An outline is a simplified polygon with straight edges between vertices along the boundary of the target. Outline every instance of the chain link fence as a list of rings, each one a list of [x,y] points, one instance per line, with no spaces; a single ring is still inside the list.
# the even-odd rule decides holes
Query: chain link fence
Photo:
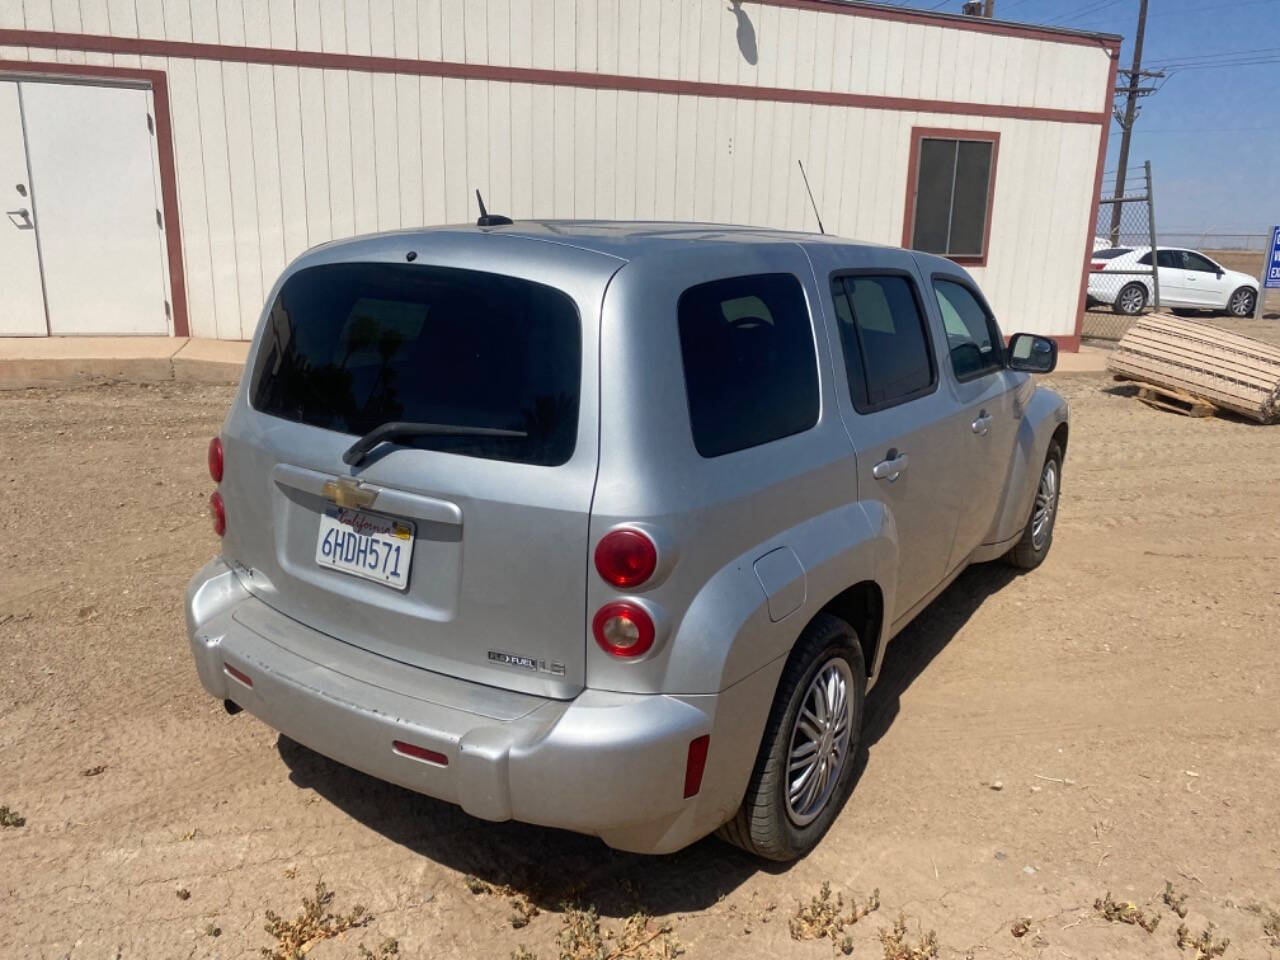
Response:
[[[1123,172],[1115,171],[1105,174],[1088,283],[1087,311],[1082,328],[1082,336],[1118,341],[1138,316],[1160,307],[1159,279],[1153,252],[1156,248],[1154,194],[1150,162]]]

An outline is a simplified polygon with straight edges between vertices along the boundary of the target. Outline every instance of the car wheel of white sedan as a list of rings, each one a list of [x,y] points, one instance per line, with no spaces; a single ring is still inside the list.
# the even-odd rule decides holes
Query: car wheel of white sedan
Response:
[[[1227,309],[1231,315],[1240,318],[1249,317],[1253,315],[1256,304],[1257,294],[1251,288],[1243,287],[1233,292],[1228,302]]]
[[[1122,314],[1132,316],[1141,313],[1147,302],[1147,294],[1146,289],[1141,283],[1133,282],[1122,288],[1114,304],[1115,311]]]

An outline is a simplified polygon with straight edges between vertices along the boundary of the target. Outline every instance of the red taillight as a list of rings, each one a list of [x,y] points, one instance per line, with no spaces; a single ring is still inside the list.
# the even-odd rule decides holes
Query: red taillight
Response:
[[[245,673],[228,664],[224,664],[224,669],[228,675],[232,677],[241,683],[248,687],[253,687],[253,680]]]
[[[710,735],[703,735],[692,740],[689,745],[683,797],[687,799],[694,796],[699,792],[705,767],[709,744]]]
[[[226,515],[224,502],[219,492],[215,491],[211,496],[209,502],[210,511],[214,532],[220,537],[224,536],[226,529]]]
[[[400,754],[415,759],[442,766],[448,766],[448,759],[446,755],[430,749],[402,741],[393,740],[393,749]]]
[[[638,604],[624,601],[617,601],[605,605],[595,615],[592,626],[595,640],[602,649],[615,656],[623,658],[634,658],[642,655],[652,647],[655,635],[654,624],[649,614]]]
[[[1105,262],[1092,262],[1090,265],[1091,272],[1101,272],[1105,270],[1106,264]]]
[[[618,529],[606,534],[597,545],[594,556],[597,571],[606,582],[616,587],[631,588],[641,585],[651,577],[657,566],[657,548],[647,535],[637,530],[629,529]]]
[[[224,467],[224,458],[222,442],[216,435],[209,443],[207,456],[209,473],[215,483],[220,483],[223,477]]]

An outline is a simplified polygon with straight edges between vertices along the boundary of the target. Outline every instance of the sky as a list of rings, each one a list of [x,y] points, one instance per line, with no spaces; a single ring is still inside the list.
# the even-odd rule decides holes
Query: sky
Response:
[[[1158,92],[1143,99],[1130,150],[1130,167],[1152,161],[1158,229],[1163,233],[1263,234],[1280,221],[1280,0],[1149,0],[1143,69],[1169,64],[1169,75]],[[1121,69],[1131,64],[1140,0],[996,0],[995,18],[1118,34],[1125,38],[1120,61]],[[899,6],[959,12],[961,0],[887,0]],[[1113,121],[1109,141],[1107,171],[1115,170],[1121,131]]]

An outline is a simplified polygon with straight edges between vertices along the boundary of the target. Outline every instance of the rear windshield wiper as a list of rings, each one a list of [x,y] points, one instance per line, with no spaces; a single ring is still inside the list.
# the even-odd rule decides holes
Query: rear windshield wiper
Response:
[[[523,438],[528,436],[526,431],[421,422],[408,422],[396,421],[382,424],[364,435],[343,453],[342,458],[347,465],[358,465],[372,449],[384,441],[415,436],[473,436]]]

